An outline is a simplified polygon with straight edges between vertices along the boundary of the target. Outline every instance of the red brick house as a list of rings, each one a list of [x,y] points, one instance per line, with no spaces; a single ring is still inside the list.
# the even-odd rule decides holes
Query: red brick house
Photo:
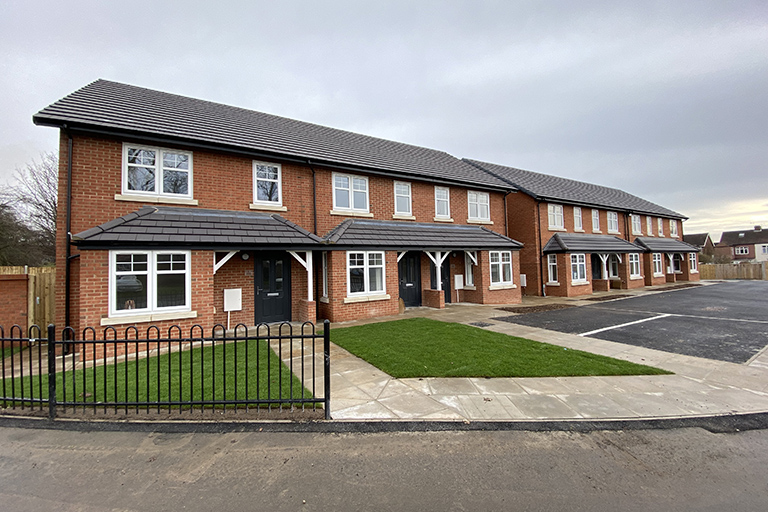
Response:
[[[87,326],[189,326],[280,321],[345,320],[398,313],[399,304],[441,307],[448,301],[505,304],[521,301],[519,252],[523,245],[509,237],[504,197],[516,188],[508,182],[443,152],[357,134],[238,108],[107,81],[99,80],[50,105],[33,116],[35,124],[60,129],[59,206],[57,232],[57,325],[71,325],[76,331]]]
[[[612,288],[629,289],[669,282],[698,280],[698,249],[682,241],[682,223],[687,218],[678,213],[617,189],[489,163],[464,159],[469,163],[487,171],[513,185],[519,191],[507,197],[508,236],[525,243],[520,255],[521,274],[525,276],[523,293],[529,295],[578,296]]]

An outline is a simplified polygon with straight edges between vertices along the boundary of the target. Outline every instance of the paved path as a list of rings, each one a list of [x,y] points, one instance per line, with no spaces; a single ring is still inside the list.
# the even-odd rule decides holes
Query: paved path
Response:
[[[447,420],[468,421],[487,420],[642,419],[718,415],[768,411],[768,351],[764,350],[746,364],[738,364],[671,353],[582,336],[513,324],[492,319],[507,314],[492,306],[457,304],[442,310],[416,308],[392,319],[416,316],[461,323],[486,322],[489,330],[657,367],[672,371],[674,375],[646,376],[527,378],[447,378],[395,379],[337,346],[332,346],[332,417],[336,420]],[[525,300],[528,305],[550,304],[555,300],[532,297]],[[339,327],[389,319],[377,319],[335,325]],[[649,292],[621,290],[622,294],[640,295]],[[561,299],[576,304],[586,302],[570,299]]]

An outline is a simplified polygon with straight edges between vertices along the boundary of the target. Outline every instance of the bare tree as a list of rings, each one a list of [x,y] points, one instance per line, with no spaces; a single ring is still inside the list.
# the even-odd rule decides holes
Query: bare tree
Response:
[[[58,157],[56,153],[46,152],[40,154],[40,162],[34,159],[24,167],[16,169],[14,175],[16,183],[7,187],[0,198],[9,206],[13,208],[18,219],[26,225],[33,234],[40,245],[37,249],[45,262],[54,262],[58,187]]]

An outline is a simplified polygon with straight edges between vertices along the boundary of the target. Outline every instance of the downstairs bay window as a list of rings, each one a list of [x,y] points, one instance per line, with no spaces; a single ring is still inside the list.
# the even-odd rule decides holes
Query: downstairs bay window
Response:
[[[190,251],[111,251],[109,284],[110,290],[110,316],[121,316],[156,313],[191,311],[191,294]]]

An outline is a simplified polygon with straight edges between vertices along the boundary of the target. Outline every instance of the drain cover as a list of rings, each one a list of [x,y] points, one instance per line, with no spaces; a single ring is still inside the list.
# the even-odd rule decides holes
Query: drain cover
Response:
[[[470,325],[480,327],[486,327],[494,325],[495,324],[484,322],[478,321],[480,322],[472,322],[468,324]]]

